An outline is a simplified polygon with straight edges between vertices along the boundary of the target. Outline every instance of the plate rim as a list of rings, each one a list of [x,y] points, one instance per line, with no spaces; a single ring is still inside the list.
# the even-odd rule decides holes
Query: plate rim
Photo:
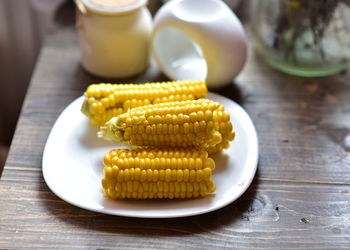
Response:
[[[168,214],[168,213],[156,215],[154,214],[144,214],[144,215],[129,213],[113,209],[100,209],[92,208],[86,205],[67,199],[62,195],[60,193],[56,192],[54,187],[52,187],[50,181],[47,181],[47,173],[48,169],[44,167],[45,163],[48,162],[48,148],[50,148],[50,144],[53,132],[58,122],[65,112],[71,106],[76,105],[76,102],[82,102],[83,96],[77,97],[66,106],[62,111],[55,121],[51,129],[46,142],[44,148],[42,159],[42,172],[44,180],[46,184],[53,193],[58,197],[68,203],[83,209],[104,214],[127,217],[140,218],[176,218],[193,216],[207,213],[218,210],[232,203],[244,194],[251,184],[255,176],[258,167],[259,153],[259,142],[256,129],[252,120],[248,113],[243,109],[243,107],[234,101],[226,97],[216,93],[209,92],[205,98],[211,99],[213,98],[226,99],[226,101],[233,103],[247,119],[251,128],[252,135],[250,135],[254,140],[255,147],[253,147],[255,152],[251,152],[255,157],[252,159],[248,158],[249,164],[252,164],[250,171],[249,179],[242,185],[240,189],[232,198],[228,199],[220,204],[216,206],[212,206],[199,210],[195,210],[190,212],[182,213],[184,214],[174,213]]]

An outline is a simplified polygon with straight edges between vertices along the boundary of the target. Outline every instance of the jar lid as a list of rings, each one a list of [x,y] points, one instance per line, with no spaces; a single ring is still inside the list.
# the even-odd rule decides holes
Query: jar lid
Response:
[[[128,12],[133,11],[147,4],[148,0],[75,0],[77,6],[82,12],[86,12],[86,11],[104,15],[116,15]]]

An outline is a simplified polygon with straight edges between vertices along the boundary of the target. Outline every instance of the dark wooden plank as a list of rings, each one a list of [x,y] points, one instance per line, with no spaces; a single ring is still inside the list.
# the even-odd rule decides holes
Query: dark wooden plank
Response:
[[[199,249],[270,247],[287,248],[330,248],[337,249],[349,247],[350,213],[350,191],[348,186],[307,184],[288,184],[281,182],[255,181],[246,194],[236,202],[218,211],[203,215],[186,218],[166,219],[141,219],[102,215],[77,208],[62,201],[49,191],[36,170],[30,169],[9,167],[14,175],[3,178],[2,192],[7,192],[9,196],[0,195],[0,204],[6,203],[10,209],[1,210],[1,224],[0,247],[10,246],[20,248],[28,246],[38,248],[46,248],[50,246],[70,248],[80,247],[97,248],[137,248],[154,249],[164,248],[177,249],[181,246]]]
[[[237,79],[235,88],[226,89],[221,93],[231,93],[227,95],[240,102],[251,116],[257,128],[260,142],[260,154],[261,178],[265,180],[278,180],[319,183],[341,183],[346,184],[350,183],[350,130],[350,73],[326,78],[312,78],[308,79],[290,76],[275,71],[266,65],[252,53],[244,70]]]

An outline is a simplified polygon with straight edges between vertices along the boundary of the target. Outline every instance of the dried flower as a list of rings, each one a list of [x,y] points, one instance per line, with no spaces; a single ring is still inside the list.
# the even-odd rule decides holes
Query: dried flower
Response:
[[[286,59],[291,59],[295,61],[294,53],[297,43],[308,30],[312,35],[311,43],[305,43],[305,47],[310,47],[314,46],[319,48],[319,53],[324,60],[326,57],[320,42],[324,35],[326,29],[336,9],[341,2],[349,6],[350,6],[350,0],[285,0],[280,2],[280,12],[275,29],[275,36],[273,39],[273,48],[285,51],[285,55]]]

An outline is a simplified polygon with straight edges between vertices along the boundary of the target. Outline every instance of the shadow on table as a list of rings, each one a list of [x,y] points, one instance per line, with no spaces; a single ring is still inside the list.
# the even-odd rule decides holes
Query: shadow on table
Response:
[[[231,82],[233,83],[227,85],[227,86],[213,90],[213,92],[217,93],[226,97],[234,101],[239,104],[242,104],[243,100],[243,96],[241,90],[235,81]]]
[[[137,75],[125,78],[121,78],[117,79],[113,78],[103,78],[92,74],[88,72],[82,67],[80,63],[79,63],[74,73],[75,77],[80,80],[80,85],[83,81],[84,87],[84,91],[90,84],[97,83],[137,83],[154,82],[171,81],[165,75],[160,72],[158,68],[153,64],[155,63],[150,63],[149,67],[143,72]]]

